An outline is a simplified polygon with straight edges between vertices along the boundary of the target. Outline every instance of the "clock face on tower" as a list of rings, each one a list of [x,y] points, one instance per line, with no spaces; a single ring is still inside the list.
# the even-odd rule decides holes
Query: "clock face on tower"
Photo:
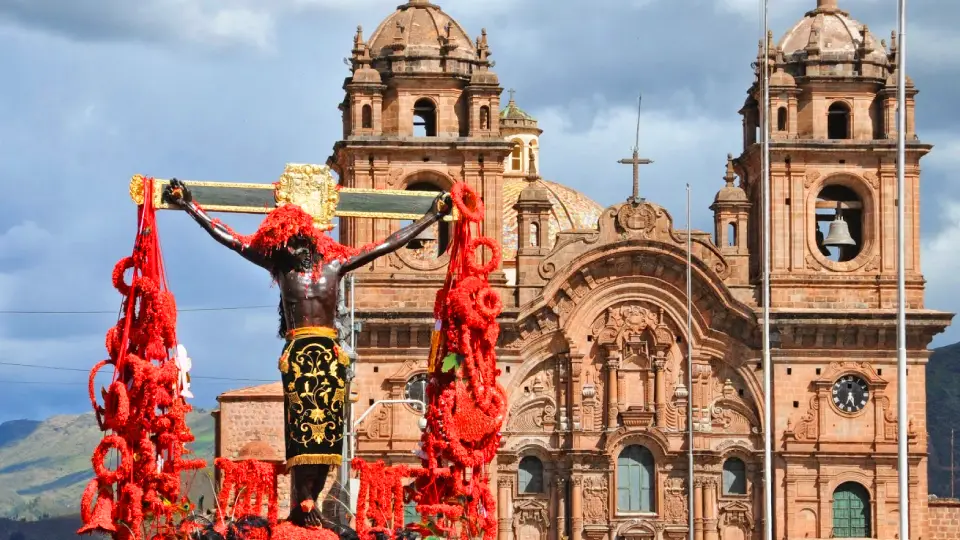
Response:
[[[869,399],[869,390],[866,381],[860,377],[853,375],[845,375],[835,382],[832,389],[832,397],[834,404],[841,412],[852,413],[861,411],[866,405]]]

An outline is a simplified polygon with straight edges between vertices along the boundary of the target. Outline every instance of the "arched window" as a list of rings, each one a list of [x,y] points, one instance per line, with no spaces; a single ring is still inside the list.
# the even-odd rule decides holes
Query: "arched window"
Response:
[[[619,512],[654,512],[653,489],[655,466],[652,453],[645,447],[637,445],[632,445],[625,448],[619,455],[617,465],[617,490],[618,496],[617,507]]]
[[[861,485],[855,482],[846,482],[837,487],[833,495],[833,538],[867,538],[871,536],[870,497],[868,491]]]
[[[513,171],[522,171],[523,151],[523,142],[518,139],[513,141],[514,146],[511,155],[511,164],[510,169]]]
[[[530,223],[530,227],[529,232],[530,236],[529,241],[529,245],[532,247],[540,247],[540,227],[538,223],[534,222],[535,223]]]
[[[729,247],[733,247],[737,245],[737,228],[736,224],[732,222],[727,225],[727,242]]]
[[[787,131],[787,107],[779,107],[777,113],[777,131]]]
[[[490,129],[490,110],[488,106],[481,106],[479,114],[479,121],[481,130],[486,130]]]
[[[519,464],[518,477],[518,492],[521,494],[536,494],[543,493],[543,464],[539,459],[533,456],[527,456],[522,458]]]
[[[426,403],[426,396],[427,376],[424,372],[413,376],[407,382],[405,386],[405,399],[412,400],[417,400],[423,403]],[[419,412],[422,412],[420,405],[414,405],[413,408]]]
[[[373,126],[372,109],[371,105],[367,104],[363,106],[361,112],[362,119],[361,120],[362,128],[367,129],[371,129]]]
[[[847,104],[840,102],[833,102],[828,109],[828,139],[835,140],[850,139],[850,109]]]
[[[864,246],[864,207],[863,202],[856,192],[843,185],[832,184],[824,186],[817,196],[815,211],[816,226],[815,237],[818,249],[825,258],[835,262],[846,262],[854,259],[860,254]]]
[[[435,104],[430,99],[422,98],[414,103],[414,136],[423,137],[433,137],[437,136],[437,113]]]
[[[727,459],[723,465],[723,472],[722,476],[723,484],[723,489],[722,493],[725,495],[747,495],[746,470],[744,462],[738,458],[733,457]]]
[[[426,260],[436,259],[443,255],[449,247],[451,235],[451,228],[448,222],[440,221],[418,235],[407,247],[416,251],[418,258]],[[421,191],[441,193],[443,190],[430,180],[423,180],[413,179],[406,187],[405,191]],[[407,220],[400,223],[401,227],[409,225],[414,221]]]

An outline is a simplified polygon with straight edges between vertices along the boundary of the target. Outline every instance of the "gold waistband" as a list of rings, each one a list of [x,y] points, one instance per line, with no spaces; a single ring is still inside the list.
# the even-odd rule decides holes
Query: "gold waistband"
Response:
[[[288,331],[286,338],[289,341],[309,337],[323,337],[336,340],[338,336],[336,329],[327,327],[303,327]]]

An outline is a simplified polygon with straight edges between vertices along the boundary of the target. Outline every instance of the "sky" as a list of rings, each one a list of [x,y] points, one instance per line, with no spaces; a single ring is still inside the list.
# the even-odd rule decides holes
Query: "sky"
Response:
[[[84,371],[106,355],[102,336],[115,322],[120,298],[109,282],[113,264],[132,250],[136,214],[126,189],[131,175],[245,182],[274,182],[288,162],[324,163],[341,131],[338,105],[356,26],[362,23],[367,37],[401,0],[0,0],[0,179],[6,196],[0,197],[0,362],[53,366],[45,369],[0,365],[0,421],[89,411]],[[577,1],[437,0],[474,36],[486,27],[502,86],[516,89],[517,103],[540,120],[542,175],[580,190],[605,206],[622,201],[631,191],[631,171],[616,160],[629,156],[636,126],[636,97],[642,91],[640,153],[656,162],[641,169],[642,195],[668,209],[682,227],[686,183],[691,184],[695,228],[713,231],[710,203],[723,182],[726,154],[741,152],[740,107],[750,84],[760,28],[757,0],[609,0]],[[178,336],[193,357],[194,375],[248,380],[193,380],[196,406],[213,407],[216,395],[231,388],[275,380],[280,341],[275,336],[277,291],[266,274],[215,244],[183,214],[165,212],[158,218],[169,281],[181,309],[268,306],[263,308],[181,312]],[[950,171],[960,165],[960,109],[952,90],[960,81],[960,2],[914,2],[909,14],[907,70],[921,92],[917,104],[918,134],[936,148],[924,161],[921,192],[923,260],[928,308],[958,311],[960,294],[949,280],[960,261],[960,193]],[[841,6],[883,38],[896,26],[896,0],[839,0]],[[770,24],[778,38],[814,4],[815,0],[770,0]],[[228,221],[243,233],[253,231],[260,217],[230,215]],[[934,345],[960,341],[960,330],[950,329]],[[26,314],[22,311],[94,311],[86,314]]]

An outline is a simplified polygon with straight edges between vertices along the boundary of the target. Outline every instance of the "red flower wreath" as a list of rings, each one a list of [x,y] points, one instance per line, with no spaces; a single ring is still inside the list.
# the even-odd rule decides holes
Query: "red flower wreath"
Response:
[[[493,239],[486,237],[478,237],[473,239],[467,244],[466,251],[470,255],[467,260],[467,264],[469,272],[476,275],[486,275],[492,272],[498,268],[501,262],[501,249]],[[476,261],[478,256],[482,256],[478,249],[482,246],[487,247],[491,253],[490,259],[486,264],[478,265]]]
[[[463,219],[474,222],[482,222],[485,211],[484,203],[476,191],[466,183],[462,182],[457,182],[451,190],[451,198],[459,211]]]
[[[94,453],[92,461],[95,474],[102,482],[108,484],[113,484],[130,475],[132,471],[132,455],[125,441],[119,435],[107,435],[100,443]],[[106,467],[105,460],[110,449],[116,449],[119,455],[119,462],[117,468],[111,471]]]

